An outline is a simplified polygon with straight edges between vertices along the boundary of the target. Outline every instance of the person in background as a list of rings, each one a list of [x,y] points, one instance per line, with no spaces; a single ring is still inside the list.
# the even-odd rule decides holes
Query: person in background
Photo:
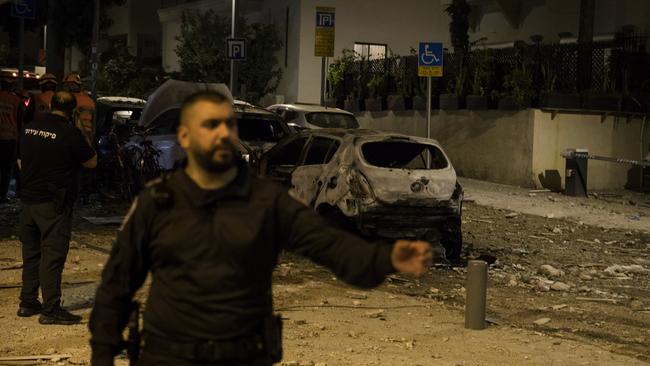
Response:
[[[70,73],[63,79],[63,89],[72,93],[76,100],[76,107],[73,118],[75,124],[82,132],[90,142],[93,147],[95,142],[94,136],[95,128],[94,124],[95,104],[93,100],[89,95],[82,87],[82,82],[78,73]],[[81,200],[84,204],[89,202],[91,192],[95,190],[96,184],[96,178],[94,172],[87,170],[83,170],[81,175],[80,192]]]
[[[32,98],[34,99],[33,105],[34,111],[33,118],[25,122],[31,122],[31,120],[44,118],[50,111],[50,103],[53,96],[57,88],[58,82],[55,76],[51,73],[47,73],[41,77],[39,84],[40,85],[41,93],[36,95]]]
[[[44,119],[32,121],[23,131],[19,164],[21,168],[22,189],[20,195],[22,205],[19,220],[19,230],[23,256],[22,286],[18,316],[29,317],[40,313],[39,324],[74,324],[80,321],[81,317],[64,310],[61,305],[61,283],[62,273],[68,252],[72,226],[72,209],[77,193],[78,176],[81,168],[94,169],[97,164],[97,157],[90,143],[80,130],[70,122],[76,107],[75,97],[69,92],[61,91],[54,93],[51,103],[51,112]],[[43,304],[38,301],[39,286],[42,292]]]
[[[6,203],[9,201],[7,196],[13,168],[16,162],[19,121],[21,117],[21,98],[12,91],[12,87],[16,78],[10,74],[0,75],[0,203]]]

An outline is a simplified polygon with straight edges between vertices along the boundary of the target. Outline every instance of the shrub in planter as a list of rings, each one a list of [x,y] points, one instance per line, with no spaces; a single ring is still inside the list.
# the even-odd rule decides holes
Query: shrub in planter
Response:
[[[473,95],[468,95],[466,98],[466,108],[469,110],[487,110],[488,108],[488,97],[483,95],[475,95],[471,94]]]
[[[591,110],[596,110],[615,111],[619,109],[619,102],[620,96],[616,95],[598,94],[588,94],[583,97],[583,108]]]
[[[337,104],[337,100],[334,98],[326,98],[325,101],[325,106],[327,107],[336,108]]]
[[[493,68],[493,57],[490,50],[486,49],[473,51],[474,59],[474,70],[472,84],[472,93],[466,97],[466,108],[470,110],[484,110],[488,109],[488,99],[486,91],[488,87],[491,71]]]
[[[358,99],[349,97],[345,99],[344,104],[344,110],[354,113],[359,112],[360,108],[360,102]]]
[[[458,110],[459,108],[459,97],[455,94],[441,94],[439,97],[439,108],[442,110]]]
[[[426,97],[417,95],[419,96],[414,96],[412,99],[412,109],[415,110],[422,111],[426,110],[427,105],[426,104]]]
[[[581,107],[581,99],[579,94],[565,93],[543,93],[540,98],[539,107],[545,108],[577,109]]]
[[[521,69],[516,69],[509,75],[505,78],[504,86],[507,92],[502,95],[499,104],[499,109],[521,109],[530,107],[532,98],[532,78],[525,68],[519,68]],[[514,108],[512,108],[514,103]]]
[[[404,111],[406,108],[406,102],[404,96],[400,95],[389,95],[386,100],[387,104],[387,108],[388,110],[397,111]]]
[[[365,106],[364,110],[369,111],[381,111],[382,109],[382,99],[381,97],[378,97],[374,98],[367,98],[364,100]]]
[[[381,97],[378,97],[378,94],[384,89],[385,83],[385,78],[383,74],[375,74],[366,85],[368,91],[369,97],[365,99],[365,110],[372,111],[382,111],[382,104]]]

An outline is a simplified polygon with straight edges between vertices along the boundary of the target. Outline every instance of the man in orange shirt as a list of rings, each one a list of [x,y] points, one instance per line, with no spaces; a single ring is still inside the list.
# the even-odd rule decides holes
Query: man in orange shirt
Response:
[[[7,195],[13,167],[16,161],[17,142],[18,132],[18,122],[20,114],[20,110],[21,98],[16,95],[11,89],[15,80],[14,76],[3,75],[0,80],[0,203],[4,203],[8,202]]]
[[[88,140],[93,148],[95,143],[94,133],[95,133],[94,123],[95,103],[85,90],[82,89],[82,82],[78,73],[74,72],[65,76],[62,82],[63,86],[63,90],[68,91],[74,95],[76,100],[76,108],[73,119],[76,125]],[[90,198],[91,192],[95,191],[96,183],[96,179],[95,172],[88,169],[84,169],[81,176],[80,191],[80,196],[82,203],[87,203]]]
[[[41,119],[45,117],[50,111],[50,107],[51,99],[54,94],[58,83],[56,78],[52,73],[48,73],[42,76],[39,83],[42,92],[34,97],[35,101],[34,110],[34,119]]]
[[[95,103],[86,91],[82,90],[82,83],[79,74],[75,73],[70,73],[63,79],[63,89],[70,92],[75,96],[77,105],[74,119],[77,126],[81,128],[84,134],[94,143],[94,121],[93,121],[95,110]]]

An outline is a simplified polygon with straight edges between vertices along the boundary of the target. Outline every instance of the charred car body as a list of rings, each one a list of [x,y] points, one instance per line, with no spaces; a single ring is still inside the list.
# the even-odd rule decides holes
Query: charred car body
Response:
[[[442,243],[448,259],[459,258],[462,244],[461,219],[463,193],[456,176],[455,170],[440,145],[434,140],[369,130],[321,129],[301,132],[283,140],[260,159],[259,170],[261,176],[280,181],[289,186],[293,197],[314,208],[318,212],[342,225],[351,225],[366,236],[384,238],[418,238]]]

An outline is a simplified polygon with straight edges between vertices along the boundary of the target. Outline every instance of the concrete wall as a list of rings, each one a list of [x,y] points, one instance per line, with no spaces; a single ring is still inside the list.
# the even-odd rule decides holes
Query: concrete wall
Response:
[[[270,24],[275,24],[279,33],[280,37],[284,44],[282,49],[277,54],[278,66],[283,69],[283,76],[278,87],[277,94],[283,95],[285,100],[294,101],[298,100],[301,39],[301,0],[275,0],[264,3],[263,11],[264,21]],[[287,22],[287,8],[289,12],[288,25]],[[286,51],[286,66],[285,63],[285,49]]]
[[[451,112],[437,111],[432,112],[431,136],[440,142],[460,175],[489,181],[526,187],[547,188],[557,190],[563,188],[565,172],[565,161],[560,154],[567,148],[587,148],[593,154],[638,160],[650,152],[650,123],[646,126],[643,156],[640,152],[642,119],[627,120],[623,118],[616,121],[615,117],[608,117],[603,123],[599,115],[558,114],[552,121],[550,113],[531,109],[517,112],[493,111],[478,112],[464,111]],[[407,110],[406,112],[366,112],[356,115],[362,127],[390,131],[419,136],[426,136],[426,114]],[[630,171],[631,166],[589,160],[588,184],[590,189],[620,189],[629,184],[635,185],[638,181]]]
[[[634,119],[607,117],[603,122],[600,115],[558,114],[553,120],[550,113],[534,110],[535,133],[533,147],[533,172],[536,176],[536,184],[552,189],[557,189],[560,182],[563,184],[565,176],[565,161],[559,154],[567,148],[583,148],[596,155],[636,160],[640,160],[650,152],[650,128],[646,127],[642,154],[641,149],[641,135],[642,119]],[[638,177],[630,165],[619,164],[590,160],[588,168],[588,186],[592,189],[619,188],[629,185],[635,186],[638,182]]]
[[[532,171],[533,123],[529,110],[515,112],[489,111],[474,112],[468,111],[445,112],[435,110],[432,115],[431,137],[439,141],[452,162],[459,175],[507,184],[522,186],[533,186]],[[366,112],[357,116],[362,127],[397,132],[406,134],[426,137],[426,113],[407,111],[405,112],[388,112],[374,113]]]

